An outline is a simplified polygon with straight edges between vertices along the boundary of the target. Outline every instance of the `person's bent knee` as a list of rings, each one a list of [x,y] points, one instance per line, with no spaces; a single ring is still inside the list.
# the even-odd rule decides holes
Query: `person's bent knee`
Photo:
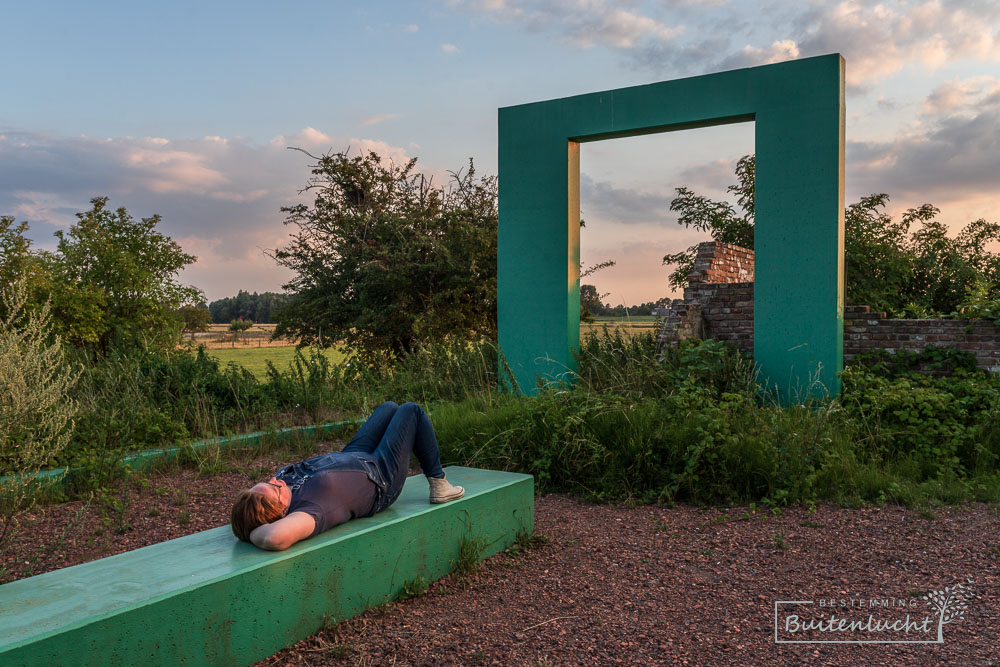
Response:
[[[414,402],[407,402],[399,407],[399,410],[404,411],[404,415],[405,414],[412,412],[418,415],[423,414],[423,408],[418,404]]]
[[[396,403],[392,401],[384,401],[376,410],[383,408],[389,408],[398,409],[400,406]]]

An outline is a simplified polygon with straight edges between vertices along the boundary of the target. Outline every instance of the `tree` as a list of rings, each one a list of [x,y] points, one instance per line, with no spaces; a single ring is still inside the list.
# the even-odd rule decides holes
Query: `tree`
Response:
[[[422,342],[447,338],[470,339],[496,336],[497,189],[495,177],[476,178],[471,158],[467,172],[452,173],[447,187],[435,187],[427,177],[414,173],[416,158],[399,167],[370,151],[351,158],[346,152],[309,157],[316,160],[304,191],[314,196],[312,204],[284,207],[285,224],[297,228],[288,245],[271,252],[276,261],[297,274],[284,288],[293,295],[279,311],[274,336],[295,338],[302,344],[328,345],[343,340],[360,355],[371,356],[387,351],[393,358],[411,352]]]
[[[229,331],[234,334],[234,339],[238,340],[241,333],[244,335],[244,341],[246,340],[246,336],[245,332],[254,326],[255,322],[251,320],[245,320],[240,318],[238,319],[234,319],[230,322]]]
[[[682,225],[710,233],[715,241],[728,243],[750,249],[754,248],[754,189],[755,157],[751,155],[740,158],[736,167],[737,184],[728,186],[727,191],[738,195],[738,202],[743,211],[739,215],[730,203],[713,201],[703,196],[697,195],[686,187],[675,188],[678,196],[671,201],[670,210],[679,212],[678,223]],[[697,247],[693,246],[682,252],[663,257],[663,264],[678,264],[678,268],[670,274],[670,288],[681,289],[687,285],[687,276],[693,267]]]
[[[56,284],[52,291],[54,313],[67,336],[76,344],[92,344],[100,351],[105,351],[114,340],[130,343],[140,341],[165,346],[176,342],[181,326],[177,312],[182,305],[203,302],[203,295],[197,288],[181,285],[176,278],[179,271],[197,258],[182,251],[178,244],[155,229],[162,219],[157,215],[137,221],[123,208],[112,211],[106,208],[107,197],[91,199],[93,209],[77,215],[78,221],[67,232],[57,231],[58,245],[52,261]]]
[[[241,289],[235,297],[227,297],[211,302],[208,307],[214,322],[224,322],[240,318],[251,319],[258,323],[274,323],[273,314],[288,301],[289,295],[271,292],[253,293],[252,294]]]
[[[994,299],[1000,296],[1000,255],[986,250],[986,244],[1000,240],[1000,225],[980,219],[968,224],[954,239],[948,236],[946,227],[935,219],[940,210],[929,204],[907,210],[897,222],[884,212],[890,196],[882,193],[870,195],[847,207],[845,214],[845,296],[848,305],[867,305],[896,317],[939,317],[956,311],[985,280]],[[740,158],[736,168],[737,184],[729,186],[728,191],[737,194],[740,213],[727,202],[715,202],[681,187],[669,208],[679,212],[678,224],[709,232],[714,240],[754,249],[754,159],[753,155]],[[694,261],[696,245],[682,252],[664,256],[664,264],[678,264],[669,279],[672,287],[683,288]],[[913,225],[921,225],[915,232],[909,232]]]
[[[603,314],[604,306],[602,302],[602,296],[594,285],[588,284],[581,284],[580,288],[581,310],[581,321],[586,322],[592,322],[595,315]]]
[[[27,222],[16,223],[13,217],[2,216],[0,220],[0,287],[12,285],[24,281],[25,303],[21,305],[24,314],[37,310],[46,300],[51,281],[51,277],[48,264],[45,260],[46,254],[31,250],[32,241],[24,235],[29,228]],[[0,319],[6,315],[5,305],[0,301]]]
[[[194,332],[202,332],[208,330],[208,326],[212,319],[208,308],[203,304],[185,305],[178,309],[178,315],[182,322],[182,331],[186,333],[191,333],[194,340]]]

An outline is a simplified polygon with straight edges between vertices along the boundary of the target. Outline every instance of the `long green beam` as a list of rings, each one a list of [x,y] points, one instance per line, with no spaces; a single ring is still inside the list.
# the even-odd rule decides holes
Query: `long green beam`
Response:
[[[0,586],[0,665],[137,665],[141,664],[248,665],[320,630],[326,621],[335,622],[395,598],[406,581],[421,576],[432,582],[448,573],[464,536],[487,538],[483,559],[511,545],[519,531],[533,532],[533,481],[530,475],[448,466],[448,479],[467,488],[464,499],[438,505],[428,504],[428,483],[422,475],[409,478],[397,503],[374,517],[355,520],[280,552],[266,552],[236,540],[226,526]]]
[[[314,425],[292,427],[198,440],[185,445],[137,451],[123,457],[121,463],[137,470],[150,470],[155,463],[178,460],[182,453],[189,450],[196,453],[214,448],[223,451],[238,447],[255,447],[265,442],[280,443],[312,438],[331,437],[345,430],[364,423],[365,418]],[[70,468],[64,467],[39,471],[35,476],[41,483],[46,484],[53,481],[60,484],[68,482],[74,474],[87,472],[85,467]],[[0,482],[5,481],[7,477],[0,477]]]
[[[521,389],[529,394],[541,383],[571,379],[576,371],[575,351],[579,349],[579,153],[580,143],[739,122],[755,121],[756,166],[755,221],[754,356],[761,372],[758,380],[784,403],[841,389],[837,373],[843,368],[844,95],[844,62],[839,53],[775,64],[503,108],[499,110],[499,183],[498,322],[500,347]]]

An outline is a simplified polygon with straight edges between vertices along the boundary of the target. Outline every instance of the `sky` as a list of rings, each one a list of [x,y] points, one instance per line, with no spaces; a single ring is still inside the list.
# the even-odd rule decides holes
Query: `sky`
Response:
[[[279,291],[290,275],[266,254],[289,239],[281,207],[298,202],[311,162],[298,148],[313,152],[373,150],[397,162],[417,156],[419,168],[442,184],[473,157],[479,174],[497,173],[497,111],[500,107],[836,52],[847,60],[846,202],[877,192],[890,194],[892,214],[931,202],[954,233],[977,217],[1000,222],[1000,4],[994,0],[885,2],[676,0],[611,2],[600,0],[432,0],[348,2],[38,2],[0,4],[0,24],[5,25],[5,57],[0,60],[0,214],[28,222],[36,248],[53,248],[55,231],[70,226],[93,197],[105,196],[137,217],[161,214],[161,229],[199,259],[180,276],[212,300],[247,291]],[[662,257],[708,237],[678,225],[668,206],[678,186],[722,199],[738,158],[754,151],[753,123],[583,144],[581,154],[582,264],[614,259],[618,264],[591,276],[608,303],[630,305],[670,295]]]

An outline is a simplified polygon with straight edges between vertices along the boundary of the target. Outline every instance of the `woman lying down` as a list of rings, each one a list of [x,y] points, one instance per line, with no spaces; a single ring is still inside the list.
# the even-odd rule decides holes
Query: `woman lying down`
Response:
[[[415,455],[430,484],[430,503],[442,503],[464,497],[464,488],[449,483],[441,466],[437,441],[429,419],[421,407],[414,403],[397,404],[387,401],[377,408],[346,447],[342,451],[325,454],[282,467],[267,481],[241,491],[232,509],[231,526],[237,538],[268,550],[283,550],[298,542],[357,517],[369,517],[387,508],[398,498],[406,479],[411,453]]]

